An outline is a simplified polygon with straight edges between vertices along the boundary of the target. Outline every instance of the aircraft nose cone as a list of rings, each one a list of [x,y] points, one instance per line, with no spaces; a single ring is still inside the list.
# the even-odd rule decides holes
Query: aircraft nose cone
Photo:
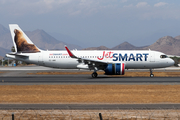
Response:
[[[174,65],[175,63],[173,59],[170,59],[169,62],[170,65]]]

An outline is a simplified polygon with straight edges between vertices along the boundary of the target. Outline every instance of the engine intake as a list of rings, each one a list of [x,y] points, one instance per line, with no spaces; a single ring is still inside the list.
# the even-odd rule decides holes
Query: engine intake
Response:
[[[124,75],[125,71],[125,64],[123,63],[116,63],[114,64],[108,64],[105,70],[104,70],[106,75]]]

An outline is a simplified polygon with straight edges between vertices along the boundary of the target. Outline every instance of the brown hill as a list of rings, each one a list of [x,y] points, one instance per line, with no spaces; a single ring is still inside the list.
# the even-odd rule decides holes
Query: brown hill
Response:
[[[58,49],[62,50],[60,49],[64,49],[64,47],[65,43],[57,40],[45,32],[46,31],[40,30],[36,30],[31,32],[29,31],[30,32],[26,32],[27,36],[29,36],[29,38],[33,41],[35,45],[41,49],[46,49],[44,50],[48,49],[49,50]]]
[[[147,50],[149,49],[159,51],[169,55],[180,55],[180,36],[178,36],[174,38],[170,36],[166,36],[164,37],[163,37],[159,39],[153,44],[149,46],[139,47],[137,47],[127,42],[125,42],[119,45],[112,48],[112,50]],[[110,49],[104,46],[99,46],[101,47],[95,47],[87,48],[84,50],[108,50]]]
[[[174,38],[170,36],[166,36],[164,37],[163,37],[159,39],[153,44],[149,46],[144,48],[145,49],[149,49],[163,52],[164,53],[170,55],[180,55],[180,40]]]
[[[0,36],[9,32],[9,30],[4,27],[4,26],[0,24]]]
[[[139,50],[144,48],[142,47],[137,47],[127,42],[126,42],[119,44],[119,45],[112,48],[114,50]]]
[[[0,47],[0,56],[4,57],[5,55],[6,54],[10,52],[11,52],[11,50],[5,49]]]
[[[99,46],[101,47],[91,47],[83,49],[84,50],[110,50],[110,49],[104,46]]]
[[[26,32],[27,36],[29,36],[29,38],[33,41],[35,45],[39,47],[40,49],[47,50],[45,49],[52,50],[63,50],[65,45],[66,45],[71,49],[81,49],[81,47],[77,45],[71,44],[66,43],[58,40],[53,37],[47,33],[43,30],[38,30],[40,29],[36,30],[35,30],[31,32],[29,31],[30,32]]]
[[[104,46],[97,47],[93,47],[82,49],[85,50],[140,50],[144,48],[145,47],[138,47],[134,46],[131,44],[127,42],[123,42],[125,43],[122,43],[112,48],[111,49]]]
[[[180,41],[180,35],[178,36],[176,36],[175,39],[179,39]]]
[[[0,60],[1,60],[5,57],[2,56],[0,56]]]
[[[127,42],[125,42],[119,45],[112,48],[111,49],[116,50],[128,50],[149,49],[163,52],[164,53],[170,55],[180,55],[180,36],[177,36],[174,38],[170,36],[166,36],[159,39],[153,44],[149,46],[143,47],[137,47]],[[55,49],[60,49],[58,50],[64,49],[64,47],[65,43],[71,49],[75,49],[73,48],[81,49],[81,47],[73,44],[67,44],[65,42],[59,41],[42,30],[37,30],[30,32],[26,32],[26,33],[31,40],[40,48],[45,50],[48,49],[50,50]],[[1,24],[0,26],[0,55],[3,56],[8,52],[6,51],[10,51],[12,46],[13,46],[12,39],[9,30],[4,27]],[[110,48],[108,48],[104,46],[99,46],[101,47],[92,47],[84,49],[85,50],[110,50]]]
[[[2,48],[11,50],[12,45],[13,47],[12,39],[10,33],[10,31],[6,28],[4,26],[0,25],[0,47]]]
[[[43,30],[37,30],[33,31],[30,32],[30,31],[25,32],[27,35],[32,41],[36,46],[43,50],[47,50],[45,49],[52,50],[58,50],[56,49],[60,50],[64,49],[64,45],[66,45],[71,49],[83,49],[80,46],[72,44],[69,44],[58,40],[51,36]],[[10,34],[10,31],[6,28],[1,25],[0,26],[0,47],[6,49],[11,50],[11,48],[13,45],[12,38]]]

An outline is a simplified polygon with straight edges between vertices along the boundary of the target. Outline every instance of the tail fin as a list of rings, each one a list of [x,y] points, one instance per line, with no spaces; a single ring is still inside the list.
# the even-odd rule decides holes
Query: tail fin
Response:
[[[16,52],[31,53],[33,53],[40,52],[41,50],[33,44],[33,43],[26,35],[17,24],[9,24],[9,26],[13,42],[14,46]]]

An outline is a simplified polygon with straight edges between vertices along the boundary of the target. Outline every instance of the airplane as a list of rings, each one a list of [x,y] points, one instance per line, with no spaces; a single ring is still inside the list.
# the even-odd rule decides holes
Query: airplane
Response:
[[[9,26],[14,46],[15,50],[15,52],[13,52],[6,54],[6,57],[21,61],[38,65],[43,66],[62,69],[82,69],[93,70],[92,77],[95,78],[98,76],[97,71],[102,69],[105,73],[105,75],[124,75],[125,73],[125,69],[149,69],[150,71],[150,77],[154,77],[152,69],[157,68],[161,68],[168,67],[174,65],[174,61],[165,54],[161,52],[150,50],[75,50],[71,51],[67,46],[65,46],[65,50],[59,50],[55,51],[43,50],[39,49],[28,37],[21,29],[17,24],[9,24]]]

